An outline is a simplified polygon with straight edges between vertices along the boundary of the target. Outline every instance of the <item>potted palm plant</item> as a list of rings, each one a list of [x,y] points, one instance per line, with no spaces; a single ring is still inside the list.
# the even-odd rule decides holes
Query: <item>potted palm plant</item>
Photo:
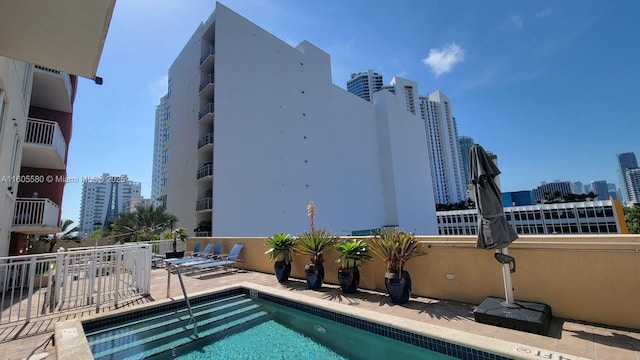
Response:
[[[296,244],[296,239],[291,235],[283,233],[277,233],[267,239],[266,244],[270,248],[264,253],[269,255],[271,261],[274,262],[274,272],[278,281],[281,283],[288,280],[291,270],[291,264],[292,260],[291,253],[291,248]]]
[[[336,261],[336,262],[341,264],[338,270],[338,281],[344,293],[352,294],[356,293],[359,283],[360,276],[359,271],[359,266],[361,266],[363,260],[371,260],[371,256],[369,253],[369,246],[364,240],[351,238],[343,240],[337,244],[335,248],[340,254]]]
[[[422,250],[414,234],[400,230],[395,229],[391,230],[381,229],[371,240],[370,245],[371,251],[382,259],[386,263],[385,284],[386,288],[392,302],[398,304],[408,303],[411,291],[411,279],[409,273],[404,268],[405,264],[412,258],[428,254]]]
[[[309,289],[316,289],[321,287],[324,279],[324,251],[334,245],[339,238],[331,234],[326,229],[315,230],[315,218],[316,210],[314,202],[310,201],[307,207],[307,214],[310,220],[310,231],[302,234],[298,237],[294,250],[297,253],[301,255],[308,255],[311,261],[305,267],[305,275]]]

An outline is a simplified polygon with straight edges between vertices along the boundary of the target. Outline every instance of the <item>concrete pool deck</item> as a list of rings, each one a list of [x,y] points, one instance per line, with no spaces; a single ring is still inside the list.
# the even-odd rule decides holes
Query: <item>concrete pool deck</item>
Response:
[[[188,294],[193,294],[246,282],[262,286],[266,290],[273,289],[279,293],[321,304],[328,308],[349,312],[353,309],[362,309],[364,313],[382,319],[379,314],[392,315],[396,318],[385,318],[401,327],[430,329],[453,341],[473,345],[479,341],[483,348],[510,349],[511,356],[518,358],[567,359],[619,359],[640,360],[640,331],[631,331],[575,322],[556,318],[552,322],[549,337],[477,323],[473,319],[474,305],[413,296],[408,304],[393,305],[384,293],[362,290],[352,295],[344,295],[338,286],[328,284],[317,290],[308,290],[303,280],[293,279],[285,284],[278,284],[274,275],[254,272],[213,273],[202,277],[183,276]],[[57,322],[75,318],[82,318],[96,315],[92,309],[85,312],[60,316],[56,318],[39,320],[28,325],[20,324],[0,328],[0,351],[6,359],[56,359],[56,349],[50,341]],[[156,269],[151,271],[151,296],[122,305],[126,310],[167,299],[167,270]],[[182,294],[177,275],[171,274],[170,298],[181,298]]]

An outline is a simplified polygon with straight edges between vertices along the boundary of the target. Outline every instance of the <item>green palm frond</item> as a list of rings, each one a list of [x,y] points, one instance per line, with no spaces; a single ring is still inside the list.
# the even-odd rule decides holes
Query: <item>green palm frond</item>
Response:
[[[355,268],[361,266],[363,260],[369,260],[373,258],[369,253],[369,246],[363,239],[345,239],[337,244],[335,248],[340,254],[336,261],[338,263],[342,263],[341,267],[346,269],[350,268]]]

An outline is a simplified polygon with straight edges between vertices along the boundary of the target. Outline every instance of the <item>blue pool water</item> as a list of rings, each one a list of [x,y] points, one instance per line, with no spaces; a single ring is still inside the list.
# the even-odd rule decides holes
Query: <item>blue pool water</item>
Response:
[[[504,359],[495,355],[362,320],[263,294],[250,296],[245,289],[236,289],[220,296],[192,300],[193,313],[197,320],[197,332],[183,304],[173,304],[155,309],[82,323],[95,359],[169,359],[174,358],[186,360],[203,359],[379,359]]]

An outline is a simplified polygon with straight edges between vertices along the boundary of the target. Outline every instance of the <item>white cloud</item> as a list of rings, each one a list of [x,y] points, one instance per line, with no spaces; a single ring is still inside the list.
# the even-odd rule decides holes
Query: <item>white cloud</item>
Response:
[[[442,49],[431,48],[428,56],[422,60],[425,65],[429,66],[436,76],[437,77],[452,70],[453,66],[464,60],[464,49],[454,43],[445,45]]]
[[[519,15],[512,15],[514,16],[510,16],[509,19],[513,27],[518,30],[522,30],[524,23],[522,17]]]
[[[550,16],[553,12],[554,11],[550,8],[548,8],[540,12],[535,15],[536,18],[542,18]]]

